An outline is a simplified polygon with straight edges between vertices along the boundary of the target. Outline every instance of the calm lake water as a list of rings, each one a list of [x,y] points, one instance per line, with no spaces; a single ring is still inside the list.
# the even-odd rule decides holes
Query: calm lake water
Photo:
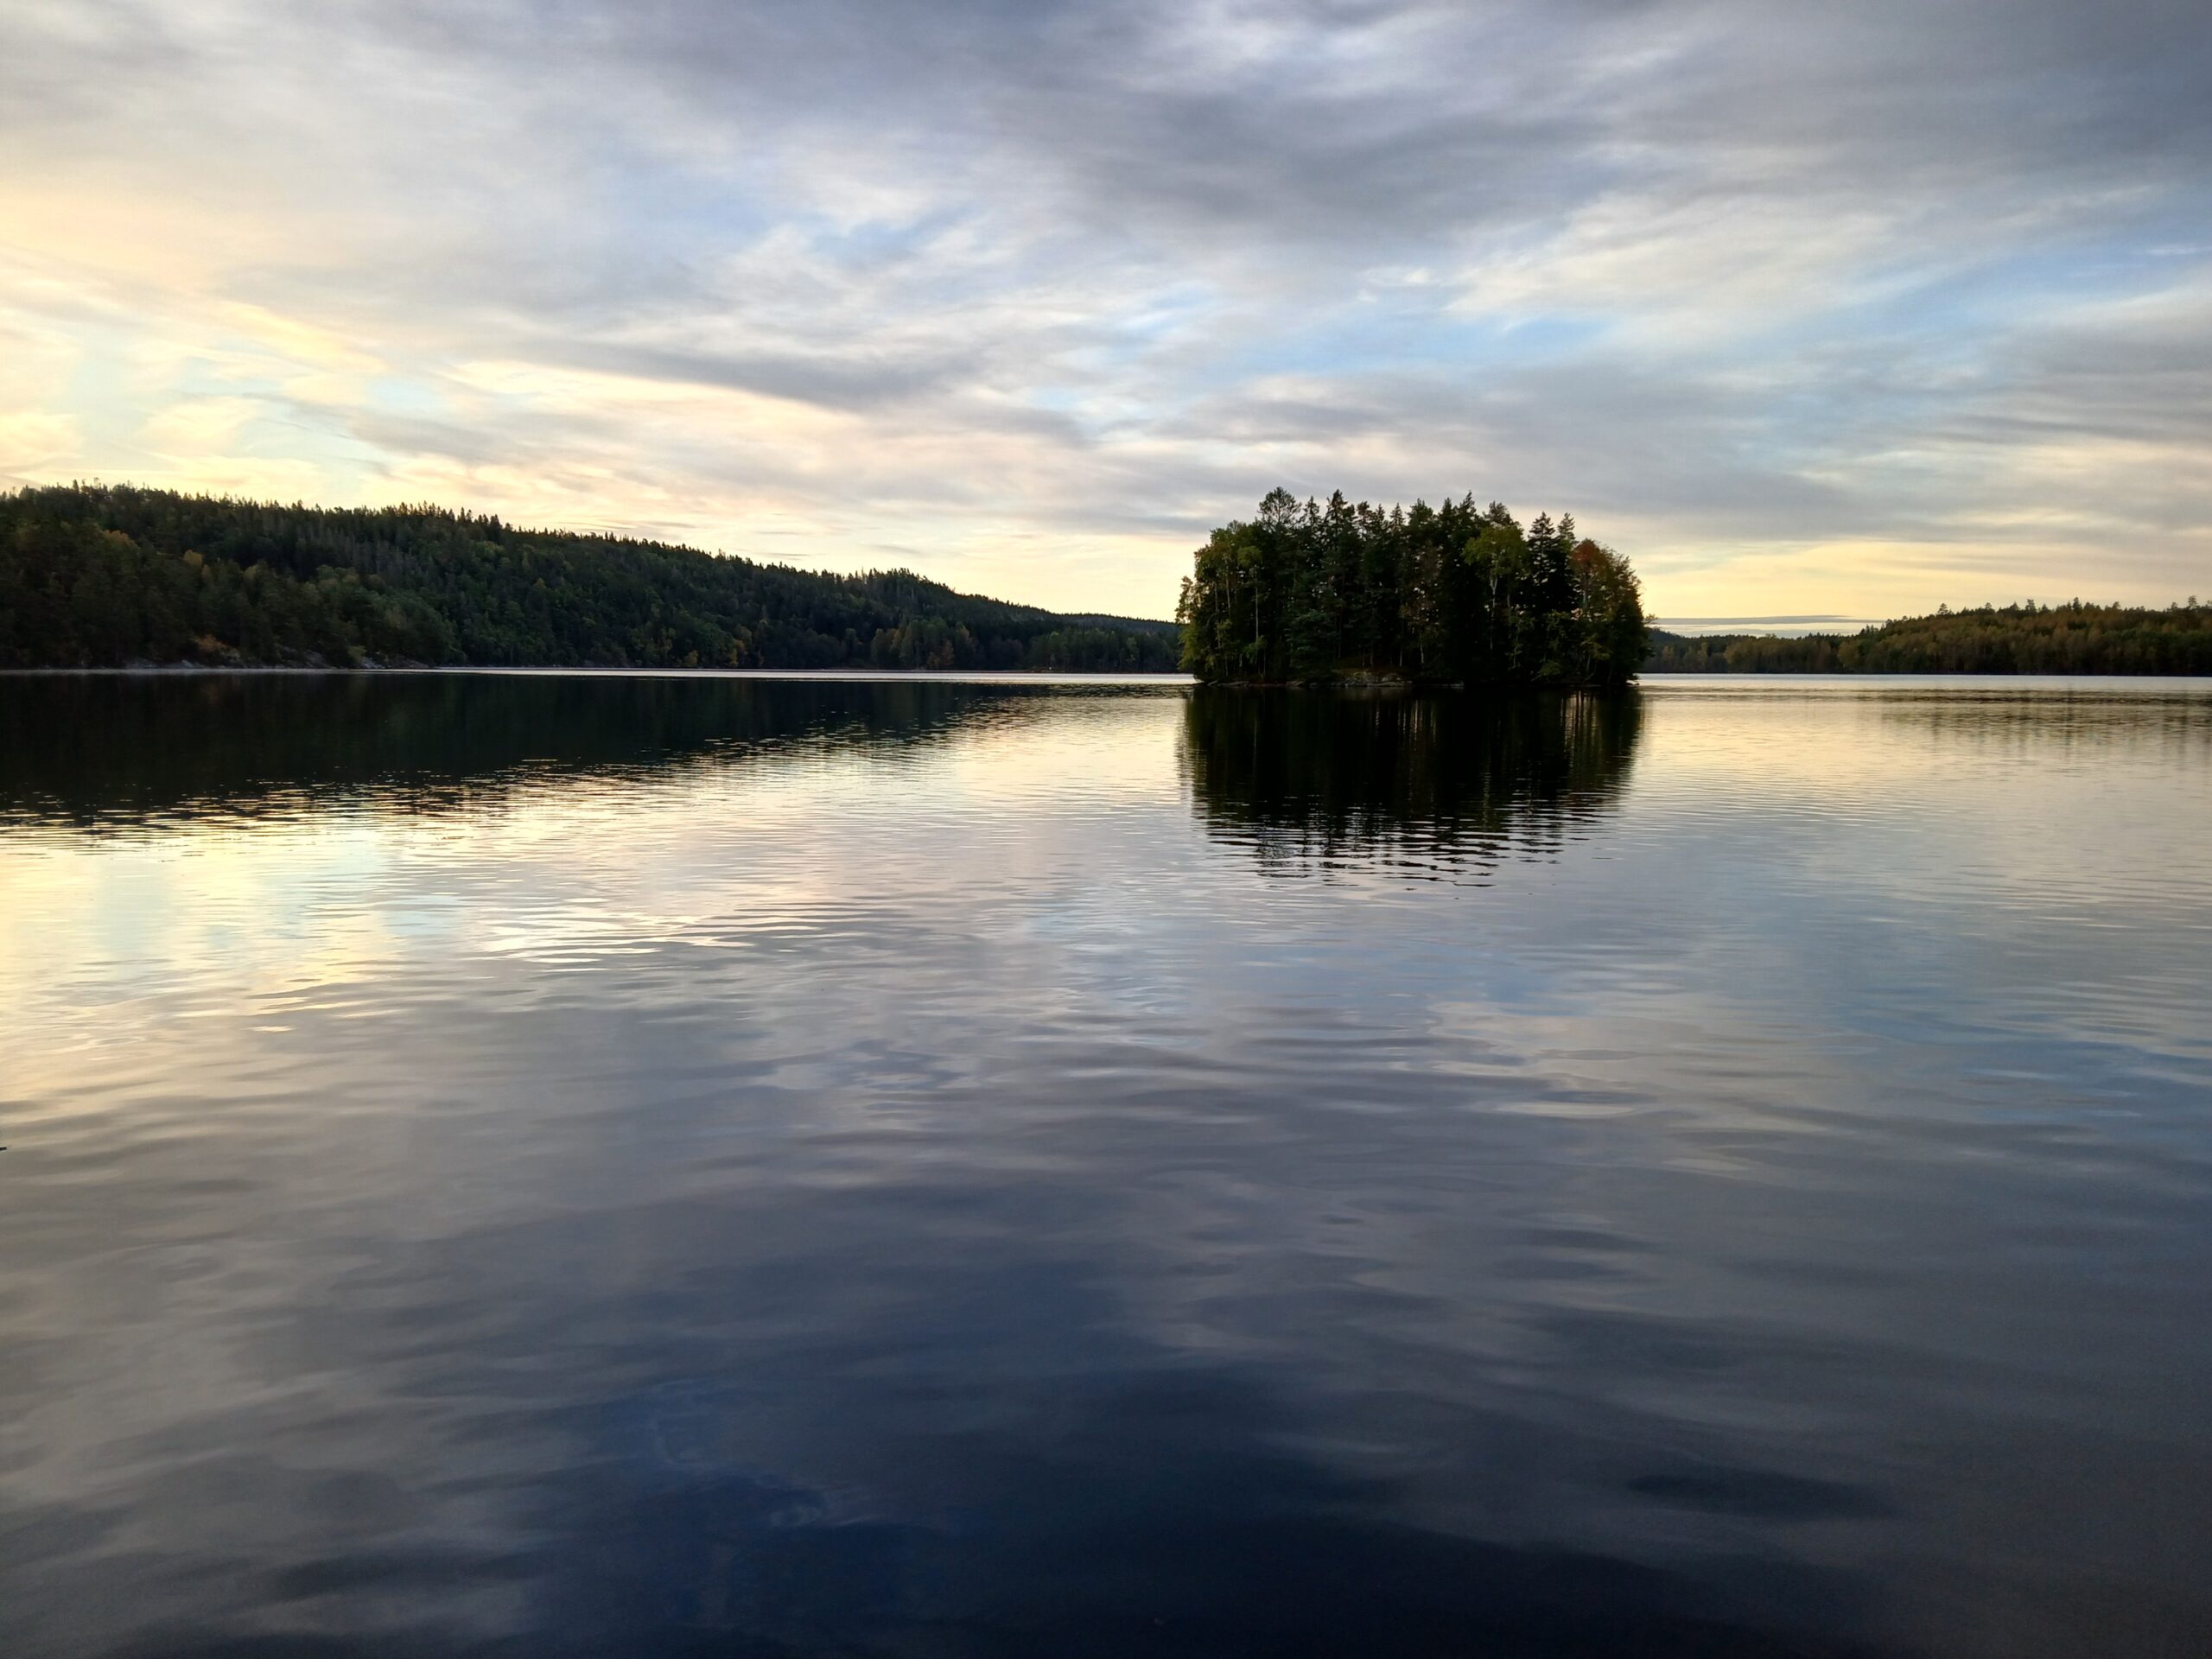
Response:
[[[0,1652],[67,1656],[2204,1655],[2212,1632],[2212,685],[1661,681],[1617,703],[669,677],[426,676],[0,680]]]

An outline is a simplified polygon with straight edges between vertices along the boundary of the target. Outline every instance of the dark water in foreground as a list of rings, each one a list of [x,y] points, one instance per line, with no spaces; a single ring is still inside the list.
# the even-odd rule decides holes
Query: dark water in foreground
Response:
[[[945,685],[439,677],[0,683],[0,1653],[58,1655],[2202,1655],[2212,1638],[2212,688],[1656,684],[1632,702],[1496,704]]]

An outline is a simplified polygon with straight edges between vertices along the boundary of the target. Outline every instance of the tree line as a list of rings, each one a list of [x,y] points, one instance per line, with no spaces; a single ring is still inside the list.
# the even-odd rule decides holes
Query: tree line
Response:
[[[1640,727],[1642,702],[1637,696],[1542,690],[1471,696],[1402,691],[1198,689],[1186,702],[1183,742],[1194,803],[1211,831],[1250,849],[1269,872],[1308,874],[1352,867],[1393,868],[1431,876],[1492,865],[1508,855],[1554,853],[1576,830],[1609,810],[1627,778]]]
[[[1294,683],[1366,677],[1490,685],[1619,685],[1631,677],[1645,657],[1646,627],[1637,580],[1624,559],[1578,534],[1571,516],[1540,516],[1524,529],[1501,503],[1478,508],[1473,497],[1385,509],[1333,493],[1325,505],[1275,489],[1261,502],[1255,517],[1217,529],[1197,554],[1179,602],[1184,666],[1205,683]]]
[[[326,510],[123,486],[75,485],[0,493],[0,667],[113,666],[140,663],[246,665],[385,664],[804,669],[855,668],[1161,671],[1178,665],[1177,628],[1169,622],[1058,613],[967,594],[903,570],[841,576],[625,537],[514,528],[496,518],[428,506]]]
[[[1891,621],[1851,635],[1815,634],[1795,638],[1735,634],[1693,638],[1655,631],[1643,667],[1652,672],[1821,672],[2138,675],[2212,675],[2212,607],[2193,598],[2164,609],[2088,604],[1988,606]]]

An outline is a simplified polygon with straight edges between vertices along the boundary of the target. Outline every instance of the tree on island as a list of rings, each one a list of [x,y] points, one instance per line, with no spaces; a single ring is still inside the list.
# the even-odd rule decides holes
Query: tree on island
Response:
[[[1572,517],[1540,516],[1524,530],[1501,503],[1478,508],[1471,494],[1434,508],[1418,499],[1410,509],[1349,504],[1339,491],[1324,506],[1276,488],[1262,501],[1255,518],[1217,528],[1197,555],[1179,604],[1185,668],[1205,683],[1296,683],[1364,677],[1487,685],[1620,685],[1631,678],[1644,658],[1647,632],[1637,580],[1624,558],[1577,534]]]

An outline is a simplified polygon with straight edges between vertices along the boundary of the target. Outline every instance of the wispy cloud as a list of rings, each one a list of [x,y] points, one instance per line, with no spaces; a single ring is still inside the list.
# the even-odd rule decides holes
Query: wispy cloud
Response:
[[[1471,488],[1531,509],[1562,505],[1637,558],[1662,611],[1864,613],[2018,595],[2172,598],[2212,570],[2212,41],[2192,5],[2153,0],[1775,9],[1741,0],[916,4],[579,0],[73,4],[16,0],[0,24],[0,477],[99,474],[345,500],[436,498],[841,568],[907,562],[963,584],[1069,606],[1162,612],[1194,539],[1273,484],[1396,499]]]

